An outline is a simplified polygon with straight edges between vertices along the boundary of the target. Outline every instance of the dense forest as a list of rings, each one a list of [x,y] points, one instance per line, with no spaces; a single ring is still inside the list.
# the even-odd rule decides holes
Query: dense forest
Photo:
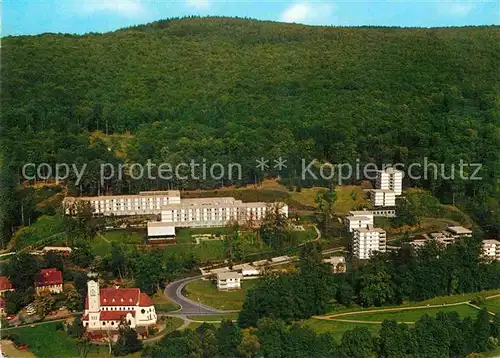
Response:
[[[499,232],[499,203],[500,83],[499,78],[500,58],[499,27],[481,27],[424,29],[315,27],[240,19],[214,17],[171,19],[103,34],[90,33],[85,35],[53,34],[2,38],[2,64],[3,70],[0,166],[0,231],[4,239],[20,221],[19,195],[15,189],[20,182],[20,169],[24,163],[88,163],[86,175],[77,187],[73,176],[67,181],[72,194],[123,193],[142,189],[215,187],[228,184],[255,183],[267,175],[281,177],[303,187],[319,183],[299,181],[301,158],[337,163],[347,162],[403,163],[422,162],[423,158],[439,163],[477,162],[483,164],[480,181],[435,179],[406,181],[406,185],[427,187],[445,203],[453,203],[470,212],[486,231]],[[243,179],[218,181],[176,180],[172,181],[111,179],[99,184],[100,163],[145,163],[149,159],[156,163],[202,162],[242,163]],[[255,158],[275,159],[280,156],[288,159],[288,167],[279,172],[272,168],[264,172],[255,169]]]

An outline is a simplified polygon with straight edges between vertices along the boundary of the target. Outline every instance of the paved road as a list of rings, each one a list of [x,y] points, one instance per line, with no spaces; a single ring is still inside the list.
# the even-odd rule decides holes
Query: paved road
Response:
[[[224,313],[232,311],[223,311],[215,309],[189,299],[182,294],[182,290],[187,283],[198,280],[202,278],[202,276],[196,276],[183,279],[170,283],[165,289],[164,294],[171,300],[181,306],[181,309],[177,311],[171,313],[178,315],[211,315]]]

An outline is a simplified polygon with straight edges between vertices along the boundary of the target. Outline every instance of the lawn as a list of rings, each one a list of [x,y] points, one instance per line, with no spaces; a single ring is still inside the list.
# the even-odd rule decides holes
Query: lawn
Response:
[[[194,315],[186,317],[188,318],[195,321],[201,321],[210,322],[214,321],[231,320],[237,320],[238,316],[238,313],[228,313],[230,314],[212,315]]]
[[[196,322],[192,322],[185,328],[188,329],[194,330],[196,329],[202,325],[204,323]],[[210,324],[217,328],[221,327],[220,326],[220,323],[214,322],[216,323],[208,323]]]
[[[176,239],[177,243],[195,243],[195,238],[193,238],[193,235],[200,235],[209,234],[215,237],[219,237],[222,235],[226,235],[232,233],[232,228],[224,227],[217,228],[182,228],[176,229]]]
[[[387,306],[379,307],[372,307],[365,309],[365,311],[376,310],[388,308],[413,307],[419,307],[428,305],[436,305],[447,304],[471,301],[476,299],[480,297],[483,299],[489,296],[500,294],[500,289],[496,289],[494,290],[488,290],[479,292],[464,294],[460,294],[445,296],[441,296],[433,298],[428,300],[417,302],[406,302],[400,305]],[[354,305],[348,308],[344,308],[328,312],[324,315],[330,315],[340,313],[356,311],[360,311],[362,307]]]
[[[434,317],[439,312],[451,312],[455,311],[462,317],[475,317],[479,313],[477,309],[466,304],[462,305],[430,308],[418,308],[398,311],[376,312],[372,313],[368,312],[343,316],[339,316],[338,319],[381,322],[385,320],[385,319],[394,320],[398,322],[415,322],[422,316],[426,314]]]
[[[184,322],[184,320],[178,317],[166,317],[165,325],[166,323],[165,330],[161,333],[168,334],[169,334],[178,329]]]
[[[125,244],[143,244],[144,242],[143,240],[146,235],[146,230],[132,230],[118,229],[116,230],[112,230],[101,232],[101,234],[106,240],[111,242],[116,241],[121,242]]]
[[[65,332],[56,330],[59,323],[48,323],[32,327],[26,327],[9,330],[8,333],[18,335],[21,344],[25,344],[29,346],[29,351],[33,352],[38,357],[73,357],[78,356],[78,349],[75,340],[71,339]]]
[[[184,292],[187,297],[195,301],[198,301],[211,307],[223,310],[241,310],[248,290],[255,286],[258,282],[258,280],[255,279],[251,280],[246,280],[242,281],[242,289],[231,291],[219,291],[214,283],[208,280],[200,280],[189,283],[184,289]]]
[[[155,306],[155,310],[158,312],[171,312],[180,309],[180,306],[166,297],[165,296],[162,291],[159,291],[152,296],[152,300]]]
[[[487,300],[485,301],[483,306],[487,307],[488,311],[495,313],[500,313],[500,297],[489,300]]]
[[[315,331],[319,333],[323,333],[328,332],[332,333],[338,344],[341,339],[344,332],[358,327],[365,327],[371,331],[372,335],[377,334],[380,328],[379,324],[348,323],[344,322],[332,321],[312,318],[307,320],[301,321],[301,325],[309,327]]]

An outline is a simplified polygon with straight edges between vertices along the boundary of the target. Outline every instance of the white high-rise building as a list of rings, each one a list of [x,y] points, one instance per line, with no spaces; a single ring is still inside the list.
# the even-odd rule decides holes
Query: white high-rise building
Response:
[[[395,195],[398,196],[402,194],[402,188],[403,172],[399,170],[395,169],[391,167],[389,167],[383,170],[377,171],[376,186],[379,189],[384,189],[394,191]]]
[[[385,230],[368,225],[368,226],[361,228],[357,228],[353,230],[353,254],[356,258],[361,259],[369,259],[374,252],[386,252],[386,234]]]
[[[373,206],[378,207],[394,207],[396,204],[396,196],[395,192],[389,189],[372,189],[370,192],[370,198]]]
[[[353,230],[366,227],[366,226],[374,224],[374,214],[370,211],[351,211],[346,218],[346,225],[349,232],[353,232]]]
[[[500,260],[500,242],[496,240],[488,239],[490,240],[484,240],[482,241],[483,253],[484,256],[492,260]]]

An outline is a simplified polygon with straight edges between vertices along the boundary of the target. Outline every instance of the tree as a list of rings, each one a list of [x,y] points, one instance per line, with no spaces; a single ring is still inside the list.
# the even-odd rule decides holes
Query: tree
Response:
[[[33,300],[35,280],[40,271],[40,266],[38,260],[33,256],[27,253],[22,252],[15,255],[9,260],[6,270],[7,275],[15,288],[18,299],[17,301],[20,306],[24,306]]]
[[[233,357],[237,356],[239,346],[242,340],[242,336],[241,329],[231,321],[227,320],[223,320],[220,327],[217,331],[216,338],[217,336],[217,344],[221,357]]]
[[[261,239],[273,249],[278,252],[292,244],[291,226],[289,220],[280,211],[280,207],[276,205],[267,209],[266,215],[262,222],[259,230]]]
[[[352,357],[367,358],[372,357],[373,345],[373,341],[370,332],[367,328],[356,327],[352,330],[348,330],[343,334],[340,346],[338,348],[339,355],[342,357]]]
[[[122,320],[119,327],[119,337],[116,343],[113,348],[113,356],[122,356],[130,354],[138,351],[142,349],[142,341],[138,337],[137,332],[129,326],[125,320]]]
[[[335,209],[335,203],[337,198],[334,185],[330,184],[330,188],[326,191],[317,193],[315,200],[317,204],[317,216],[319,223],[321,229],[325,236],[332,236],[334,231]]]
[[[92,263],[94,259],[94,256],[92,252],[91,248],[89,244],[83,241],[78,241],[76,247],[72,251],[68,259],[75,265],[84,268],[89,268]]]
[[[479,313],[474,323],[475,349],[476,352],[483,352],[488,351],[492,349],[491,345],[489,343],[489,339],[491,335],[491,329],[490,318],[491,318],[487,308],[483,308]]]

